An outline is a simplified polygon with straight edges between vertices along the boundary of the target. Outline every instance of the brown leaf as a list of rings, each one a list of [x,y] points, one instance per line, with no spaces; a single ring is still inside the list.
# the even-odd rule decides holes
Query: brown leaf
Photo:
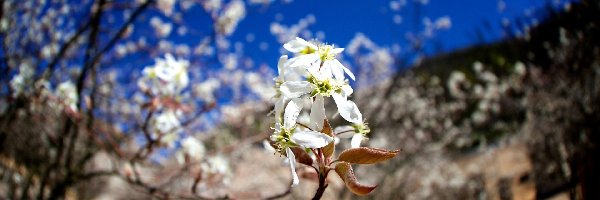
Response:
[[[310,166],[312,166],[313,160],[307,152],[303,149],[299,147],[290,147],[295,156],[296,160],[300,163]]]
[[[360,147],[358,148],[353,148],[345,150],[339,155],[338,160],[350,163],[363,164],[371,164],[381,162],[393,158],[400,150],[389,151],[387,150],[375,148],[365,147]]]
[[[350,163],[345,162],[341,162],[336,165],[335,169],[336,173],[340,176],[345,183],[346,187],[352,192],[357,195],[362,196],[369,194],[372,190],[373,190],[378,186],[369,186],[363,185],[359,183],[358,182],[353,172],[353,170],[350,164]]]
[[[330,159],[333,155],[334,154],[335,146],[334,142],[329,143],[329,144],[322,148],[323,152],[324,155],[326,159]],[[324,120],[323,128],[320,132],[324,133],[329,136],[334,137],[332,128],[331,127],[327,119]]]

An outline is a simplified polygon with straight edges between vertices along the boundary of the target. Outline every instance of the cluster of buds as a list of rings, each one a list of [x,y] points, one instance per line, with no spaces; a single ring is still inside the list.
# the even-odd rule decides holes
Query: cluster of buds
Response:
[[[341,177],[352,192],[358,195],[365,195],[371,192],[375,187],[362,185],[357,182],[350,164],[370,164],[380,162],[394,157],[398,151],[390,151],[366,147],[360,147],[360,143],[370,131],[367,125],[363,120],[362,114],[355,103],[347,98],[354,92],[346,76],[353,80],[355,75],[336,58],[344,49],[336,48],[332,45],[310,42],[300,38],[297,38],[284,44],[285,49],[296,55],[289,59],[287,55],[280,56],[278,67],[279,76],[275,78],[276,91],[274,112],[275,116],[274,132],[270,138],[272,146],[281,154],[288,158],[292,174],[292,186],[297,185],[299,180],[295,170],[297,162],[313,167],[317,172],[319,179],[319,188],[315,197],[319,199],[327,185],[326,177],[332,169]],[[340,126],[333,131],[326,114],[325,107],[325,99],[333,98],[340,116],[352,125]],[[352,148],[342,151],[335,160],[334,157],[335,144],[334,139],[343,135],[353,135]],[[310,102],[310,124],[303,124],[296,121],[306,102]]]

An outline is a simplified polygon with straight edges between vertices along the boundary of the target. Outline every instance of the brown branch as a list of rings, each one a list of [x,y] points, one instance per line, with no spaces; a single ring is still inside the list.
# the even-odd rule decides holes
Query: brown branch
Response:
[[[76,32],[65,44],[61,46],[58,53],[52,60],[48,65],[44,72],[42,76],[39,77],[36,81],[43,79],[48,79],[53,72],[56,67],[58,63],[64,56],[68,50],[79,38],[90,26],[92,22],[92,19],[88,21],[76,31]]]

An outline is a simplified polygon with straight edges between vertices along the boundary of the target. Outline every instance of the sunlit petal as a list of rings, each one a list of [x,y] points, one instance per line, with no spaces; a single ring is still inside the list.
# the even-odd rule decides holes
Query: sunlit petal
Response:
[[[292,184],[291,186],[293,187],[299,184],[299,179],[295,169],[296,161],[295,156],[290,148],[286,148],[286,154],[288,158],[290,164],[292,180]]]
[[[360,147],[360,145],[362,141],[364,138],[365,137],[361,134],[354,134],[354,135],[351,140],[351,148],[356,148]]]
[[[285,98],[296,98],[308,93],[310,93],[313,89],[312,90],[312,85],[307,81],[288,81],[281,84],[280,89],[280,90],[282,94]]]
[[[343,118],[349,122],[354,123],[362,123],[362,115],[354,102],[348,100],[337,93],[332,94],[332,98],[333,97],[338,109],[338,111]]]
[[[300,112],[302,108],[302,99],[295,98],[290,101],[287,105],[285,109],[284,116],[284,127],[287,129],[292,128],[296,123],[296,121]]]
[[[291,137],[292,142],[293,142],[301,146],[309,148],[320,148],[327,145],[328,144],[333,141],[333,138],[320,132],[312,131],[301,131],[294,133]]]
[[[310,125],[313,130],[321,130],[323,127],[323,123],[326,117],[325,114],[324,104],[324,100],[323,96],[319,95],[317,95],[311,107],[310,118]]]

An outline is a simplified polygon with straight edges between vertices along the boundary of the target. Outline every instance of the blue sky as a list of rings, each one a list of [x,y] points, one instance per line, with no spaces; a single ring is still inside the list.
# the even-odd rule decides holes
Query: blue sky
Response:
[[[273,62],[279,53],[278,49],[280,45],[270,33],[269,28],[271,23],[276,20],[276,15],[284,16],[279,23],[286,25],[291,25],[310,14],[315,16],[317,22],[308,27],[312,32],[321,31],[326,35],[324,42],[345,46],[357,32],[362,32],[380,46],[391,46],[396,44],[406,51],[407,41],[404,34],[423,29],[422,20],[425,16],[433,20],[446,16],[451,19],[452,24],[450,29],[437,32],[434,37],[425,44],[426,54],[431,55],[437,53],[450,51],[484,42],[493,42],[505,38],[502,26],[502,21],[507,20],[511,22],[519,18],[528,25],[534,25],[547,10],[547,4],[561,9],[567,0],[507,0],[503,1],[493,0],[452,0],[431,0],[425,5],[420,4],[413,0],[406,0],[407,4],[398,10],[391,10],[389,1],[369,1],[369,3],[339,0],[324,1],[314,0],[297,0],[289,3],[274,2],[268,6],[256,5],[252,6],[248,9],[246,18],[239,24],[237,32],[230,38],[235,41],[244,41],[247,34],[252,33],[257,36],[255,41],[246,45],[244,53],[259,62]],[[259,50],[260,41],[266,41],[270,46],[265,53]],[[394,23],[394,17],[397,15],[402,17],[402,22],[398,24]],[[483,38],[478,37],[478,31],[481,31]],[[501,11],[502,4],[506,6]]]

